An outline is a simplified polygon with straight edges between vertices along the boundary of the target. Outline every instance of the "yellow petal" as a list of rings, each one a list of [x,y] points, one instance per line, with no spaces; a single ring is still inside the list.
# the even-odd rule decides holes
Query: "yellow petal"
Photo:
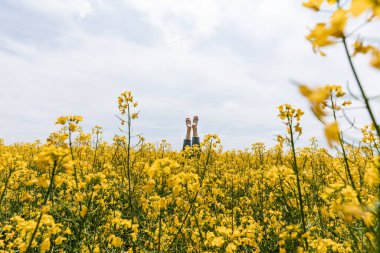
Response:
[[[338,124],[336,121],[325,126],[325,135],[329,146],[332,147],[334,142],[339,142],[340,138],[340,134]]]
[[[350,13],[354,16],[356,17],[360,15],[364,12],[370,8],[372,8],[373,4],[371,0],[353,0],[352,3],[350,10]]]
[[[346,25],[347,21],[346,10],[340,8],[336,10],[331,17],[330,22],[331,25],[330,29],[331,35],[332,35],[336,37],[340,37],[343,35],[344,29]]]
[[[319,11],[320,7],[323,2],[323,0],[309,0],[308,2],[304,2],[303,5],[304,7],[309,8],[316,11]]]

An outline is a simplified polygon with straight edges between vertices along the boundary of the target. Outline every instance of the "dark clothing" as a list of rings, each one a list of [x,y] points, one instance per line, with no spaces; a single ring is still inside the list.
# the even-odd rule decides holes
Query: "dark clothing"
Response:
[[[183,145],[183,150],[184,150],[186,146],[191,146],[196,145],[200,146],[200,138],[198,137],[192,137],[192,140],[186,139],[184,140]]]

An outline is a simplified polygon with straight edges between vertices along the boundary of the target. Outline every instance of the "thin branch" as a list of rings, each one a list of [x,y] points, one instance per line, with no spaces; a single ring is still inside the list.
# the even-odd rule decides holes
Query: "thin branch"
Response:
[[[369,18],[363,23],[354,29],[350,32],[346,34],[346,37],[351,37],[349,36],[353,35],[362,28],[369,23],[370,23],[370,22],[372,19],[372,17]]]
[[[346,54],[347,57],[351,68],[359,88],[363,99],[370,117],[373,124],[374,124],[377,135],[380,137],[380,128],[372,111],[372,109],[369,103],[368,97],[367,96],[362,85],[355,68],[352,61],[348,48],[346,41],[346,39],[343,35],[343,42]]]
[[[346,85],[349,95],[355,99],[355,100],[360,101],[360,100],[351,90],[348,82],[347,81]]]
[[[342,109],[343,115],[346,120],[354,129],[359,130],[360,130],[360,128],[355,126],[355,118],[352,120],[349,118],[345,112],[345,109]]]
[[[376,95],[378,96],[369,97],[368,100],[375,100],[380,99],[380,95]]]

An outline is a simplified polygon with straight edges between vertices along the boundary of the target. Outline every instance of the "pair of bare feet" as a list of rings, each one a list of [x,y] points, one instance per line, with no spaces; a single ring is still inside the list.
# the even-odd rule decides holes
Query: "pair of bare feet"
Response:
[[[191,139],[191,129],[193,133],[193,137],[199,137],[198,134],[197,128],[198,126],[198,116],[194,116],[192,122],[190,118],[186,118],[186,128],[187,126],[186,138],[184,139],[189,140]]]

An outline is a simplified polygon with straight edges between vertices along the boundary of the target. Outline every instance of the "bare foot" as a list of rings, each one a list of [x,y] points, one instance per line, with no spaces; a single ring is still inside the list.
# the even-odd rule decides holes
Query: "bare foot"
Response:
[[[191,129],[192,125],[191,120],[190,118],[186,118],[186,125],[187,129]]]
[[[193,137],[199,137],[198,134],[197,128],[198,124],[198,116],[194,116],[193,119],[192,127],[193,133]]]
[[[197,128],[198,122],[198,116],[194,116],[193,118],[193,122],[192,126],[193,130],[195,128]]]

